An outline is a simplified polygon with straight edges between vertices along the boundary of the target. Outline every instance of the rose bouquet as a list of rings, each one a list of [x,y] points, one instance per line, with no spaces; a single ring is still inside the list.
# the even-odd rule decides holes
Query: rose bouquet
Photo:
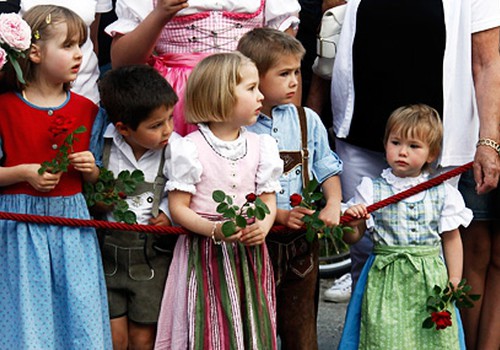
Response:
[[[439,286],[434,286],[432,295],[427,298],[426,307],[430,315],[423,322],[422,327],[429,329],[435,327],[436,330],[440,330],[452,326],[451,313],[449,309],[454,304],[459,308],[468,308],[473,307],[473,302],[479,299],[481,295],[472,294],[468,294],[472,287],[466,284],[466,280],[462,279],[456,288],[455,288],[451,282],[443,289]]]
[[[314,237],[329,239],[334,245],[337,251],[345,250],[347,248],[347,244],[342,239],[344,233],[352,232],[353,228],[346,226],[338,225],[334,227],[329,227],[319,218],[320,210],[324,198],[323,193],[317,190],[319,184],[316,179],[313,179],[305,188],[302,195],[295,193],[290,196],[290,205],[293,207],[299,206],[314,210],[313,215],[305,215],[302,219],[306,228],[306,239],[311,242],[316,238]]]
[[[254,219],[263,220],[270,211],[266,204],[258,197],[253,193],[247,194],[245,198],[246,200],[244,204],[240,207],[234,204],[232,198],[219,189],[212,192],[212,199],[217,203],[219,203],[216,209],[218,213],[222,214],[222,218],[229,219],[223,223],[221,227],[222,233],[227,237],[233,234],[238,228],[245,228],[247,224],[253,221]]]
[[[17,78],[21,83],[25,84],[20,66],[17,60],[21,57],[26,57],[26,51],[31,47],[31,29],[27,23],[18,14],[12,13],[2,13],[0,16],[0,71],[8,61],[12,66],[16,74]]]
[[[131,224],[136,223],[137,219],[135,213],[129,210],[129,206],[125,199],[134,192],[138,184],[144,181],[144,175],[142,171],[138,170],[131,172],[127,170],[121,171],[116,178],[112,171],[105,168],[101,168],[98,180],[95,184],[85,183],[83,193],[88,207],[92,210],[94,214],[101,214],[112,211],[114,219],[118,222],[123,222]]]

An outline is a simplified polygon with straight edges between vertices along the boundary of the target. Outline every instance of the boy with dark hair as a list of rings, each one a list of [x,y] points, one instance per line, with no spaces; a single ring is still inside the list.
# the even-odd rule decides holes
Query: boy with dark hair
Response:
[[[278,332],[283,349],[317,350],[316,318],[317,314],[317,284],[319,265],[317,237],[311,243],[306,239],[302,218],[306,215],[311,215],[313,211],[299,206],[292,208],[290,204],[290,195],[297,193],[301,194],[306,183],[313,177],[319,182],[326,200],[326,206],[322,209],[319,217],[327,226],[339,224],[341,192],[338,174],[342,171],[342,162],[329,147],[327,132],[318,115],[308,108],[297,107],[290,103],[297,92],[301,60],[305,52],[301,43],[290,35],[268,28],[258,28],[247,33],[239,41],[238,50],[255,62],[259,71],[260,82],[259,87],[264,96],[262,111],[255,124],[247,128],[259,134],[271,134],[276,140],[286,169],[280,179],[282,190],[277,195],[278,210],[275,223],[286,226],[289,230],[286,234],[278,233],[270,233],[265,240],[273,263],[276,285],[277,313],[277,324]]]
[[[138,224],[170,226],[166,193],[164,187],[167,172],[164,166],[168,141],[179,136],[173,132],[173,109],[178,99],[172,88],[154,68],[144,65],[124,67],[109,71],[100,83],[101,101],[108,114],[111,122],[104,135],[103,165],[116,175],[123,170],[133,171],[138,169],[144,173],[145,183],[140,183],[134,194],[126,198],[129,207],[136,215]],[[160,239],[152,235],[130,231],[122,232],[111,231],[105,235],[102,253],[107,285],[114,348],[153,348],[156,332],[156,326],[166,278],[176,237],[164,236]],[[113,221],[113,215],[109,213],[106,220]]]

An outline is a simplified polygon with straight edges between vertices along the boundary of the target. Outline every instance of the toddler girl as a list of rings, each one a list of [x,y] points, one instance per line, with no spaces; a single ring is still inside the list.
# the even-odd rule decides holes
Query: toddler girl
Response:
[[[93,155],[88,149],[91,145],[91,131],[97,122],[98,108],[92,101],[69,91],[69,84],[75,80],[82,62],[81,44],[86,40],[87,29],[84,23],[74,12],[58,6],[43,5],[32,7],[23,17],[32,29],[32,44],[26,60],[21,62],[26,85],[18,84],[21,90],[0,94],[0,159],[0,211],[49,216],[89,219],[89,213],[82,192],[83,181],[95,182],[100,174]],[[111,342],[106,291],[98,244],[94,228],[85,228],[34,224],[10,221],[0,221],[0,281],[0,349],[111,349]],[[56,157],[66,136],[83,125],[87,131],[75,135],[75,139],[68,152],[69,171],[52,173],[51,168],[39,175],[40,163]]]
[[[374,253],[369,259],[357,284],[348,309],[340,349],[457,349],[460,345],[461,328],[456,310],[451,309],[452,326],[442,330],[424,329],[421,324],[429,315],[426,309],[427,296],[433,295],[433,286],[438,285],[444,288],[450,282],[457,287],[462,275],[462,245],[458,229],[460,225],[467,226],[472,218],[471,211],[465,207],[464,201],[456,188],[444,183],[377,211],[370,217],[367,212],[366,206],[428,180],[430,165],[438,156],[442,139],[442,127],[438,112],[425,105],[412,105],[397,109],[389,118],[386,128],[384,141],[387,161],[390,167],[384,170],[379,178],[373,180],[365,177],[357,188],[354,198],[349,203],[355,204],[345,212],[358,219],[350,223],[355,229],[355,234],[344,234],[344,240],[351,244],[359,240],[368,226],[375,246]],[[441,247],[445,260],[440,257]]]
[[[178,238],[165,289],[158,327],[156,349],[276,349],[275,299],[272,267],[265,244],[265,238],[273,224],[276,213],[276,191],[280,191],[279,178],[283,169],[275,141],[268,135],[258,135],[247,131],[244,127],[254,123],[261,109],[263,96],[258,89],[259,78],[255,65],[246,57],[238,53],[214,54],[204,59],[193,71],[186,88],[186,115],[190,123],[199,123],[199,130],[171,143],[171,160],[166,162],[169,170],[169,207],[173,220],[193,233]],[[231,196],[233,203],[241,207],[247,194],[256,193],[270,209],[270,214],[228,237],[221,232],[220,214],[215,210],[218,204],[212,198],[212,192],[218,189]]]

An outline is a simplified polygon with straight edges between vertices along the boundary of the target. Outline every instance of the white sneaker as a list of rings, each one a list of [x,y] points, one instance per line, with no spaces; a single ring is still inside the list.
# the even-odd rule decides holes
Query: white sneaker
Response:
[[[352,282],[351,275],[352,274],[348,273],[335,280],[332,286],[324,292],[324,300],[334,302],[345,302],[349,301],[351,294],[351,288]]]

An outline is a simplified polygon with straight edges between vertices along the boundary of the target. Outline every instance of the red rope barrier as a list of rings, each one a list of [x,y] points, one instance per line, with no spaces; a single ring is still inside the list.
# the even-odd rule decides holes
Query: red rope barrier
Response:
[[[396,194],[378,202],[371,205],[367,206],[368,213],[370,213],[388,205],[393,204],[401,200],[438,185],[445,181],[462,173],[472,168],[473,162],[470,162],[463,165],[453,169],[438,176],[434,178],[428,180],[420,184],[409,189]],[[340,219],[340,223],[343,224],[350,222],[355,218],[349,215],[343,215]]]
[[[106,229],[161,234],[185,234],[190,232],[181,227],[159,226],[132,224],[93,220],[59,217],[24,214],[4,212],[0,212],[0,219],[39,224],[47,224],[65,226],[92,227],[99,229]],[[368,206],[367,209],[369,213],[394,203],[435,186],[466,171],[472,167],[473,162],[470,162],[442,174],[416,186]],[[355,219],[349,215],[343,215],[340,219],[340,223],[345,224]],[[286,228],[282,226],[273,226],[270,232],[281,232]]]

